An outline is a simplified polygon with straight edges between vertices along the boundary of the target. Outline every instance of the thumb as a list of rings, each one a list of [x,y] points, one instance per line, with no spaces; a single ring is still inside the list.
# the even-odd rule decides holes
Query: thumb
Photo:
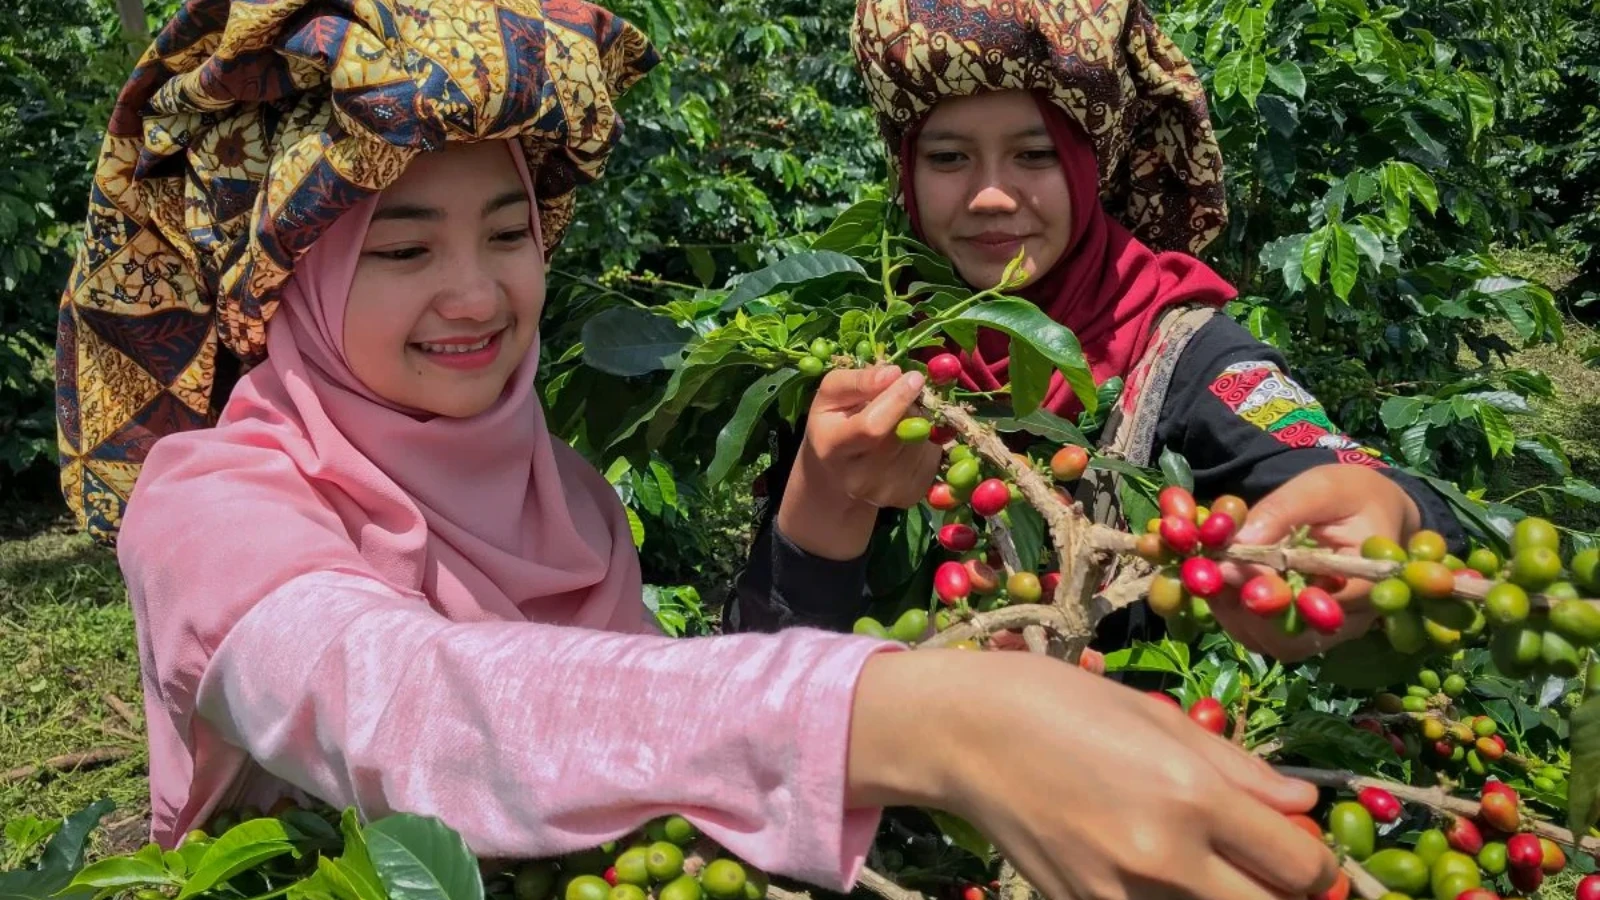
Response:
[[[1306,485],[1297,480],[1292,480],[1266,496],[1247,513],[1245,522],[1235,536],[1235,542],[1242,544],[1266,544],[1275,542],[1288,536],[1302,516],[1300,509],[1309,498]]]
[[[902,373],[899,367],[892,365],[877,365],[862,369],[836,368],[828,372],[819,384],[813,403],[816,407],[826,410],[859,408],[874,399]]]

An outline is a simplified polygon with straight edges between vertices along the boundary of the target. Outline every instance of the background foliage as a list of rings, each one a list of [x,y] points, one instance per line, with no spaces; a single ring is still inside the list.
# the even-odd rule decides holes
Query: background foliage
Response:
[[[1343,427],[1480,496],[1561,512],[1600,501],[1600,491],[1577,477],[1560,438],[1527,427],[1528,413],[1561,391],[1546,373],[1505,364],[1509,351],[1562,340],[1570,314],[1595,287],[1600,235],[1600,31],[1584,0],[1456,0],[1405,7],[1364,0],[1166,0],[1157,11],[1206,79],[1229,166],[1233,226],[1207,257],[1242,290],[1234,312],[1261,337],[1283,347]],[[649,31],[667,60],[626,101],[628,135],[606,178],[584,197],[577,223],[555,261],[544,376],[554,422],[578,447],[595,450],[588,410],[627,400],[633,386],[581,366],[578,328],[608,306],[671,303],[779,258],[852,202],[881,189],[882,155],[848,52],[851,0],[624,0],[611,5]],[[0,177],[0,494],[49,496],[54,489],[49,358],[57,299],[79,229],[98,132],[129,63],[112,0],[23,0],[0,12],[0,148],[10,162]],[[717,591],[738,563],[751,520],[745,472],[712,490],[700,475],[708,459],[669,447],[665,455],[597,458],[632,508],[652,581]],[[1505,247],[1557,253],[1579,276],[1559,292],[1507,272]],[[669,592],[691,631],[702,598]],[[151,0],[145,9],[157,27],[176,2]],[[1530,464],[1542,472],[1535,486],[1524,482]]]

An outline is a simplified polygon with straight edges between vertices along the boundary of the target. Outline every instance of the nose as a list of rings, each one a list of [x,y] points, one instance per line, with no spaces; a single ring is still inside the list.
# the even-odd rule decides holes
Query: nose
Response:
[[[487,322],[495,318],[502,303],[499,281],[491,270],[479,265],[467,265],[453,271],[448,276],[449,281],[439,293],[434,305],[437,312],[443,319]]]
[[[980,215],[991,215],[1008,214],[1016,212],[1019,206],[1012,194],[1002,186],[996,178],[986,176],[977,187],[968,204],[969,213]]]

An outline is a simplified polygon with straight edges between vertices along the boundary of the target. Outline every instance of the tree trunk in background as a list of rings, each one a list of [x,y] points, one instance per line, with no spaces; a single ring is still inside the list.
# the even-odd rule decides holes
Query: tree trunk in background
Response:
[[[143,50],[151,38],[147,25],[142,0],[116,0],[119,17],[121,21],[123,34],[127,42],[136,46],[139,51]]]

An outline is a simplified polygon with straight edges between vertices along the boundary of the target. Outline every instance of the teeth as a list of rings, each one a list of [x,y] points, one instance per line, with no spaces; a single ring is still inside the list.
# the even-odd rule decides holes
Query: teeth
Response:
[[[483,349],[491,342],[493,335],[478,342],[470,345],[458,344],[451,344],[447,345],[422,342],[417,345],[426,352],[445,354],[458,354],[472,352]]]

